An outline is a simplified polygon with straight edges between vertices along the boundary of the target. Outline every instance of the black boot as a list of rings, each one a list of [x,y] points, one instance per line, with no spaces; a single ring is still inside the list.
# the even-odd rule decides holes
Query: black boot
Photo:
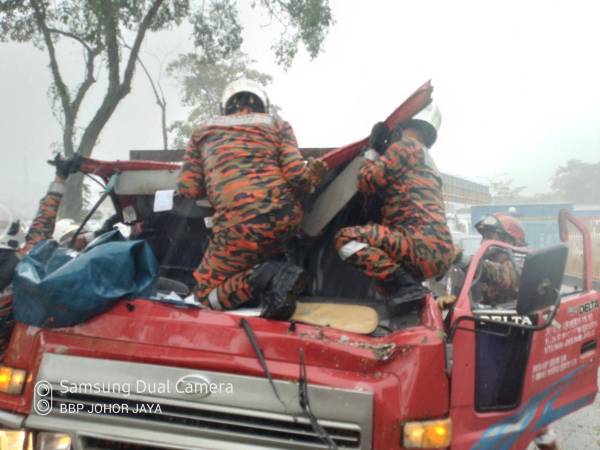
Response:
[[[430,291],[422,285],[419,280],[402,268],[399,268],[393,275],[383,282],[379,282],[379,289],[384,292],[387,299],[387,305],[389,312],[393,315],[398,315],[404,313],[418,305],[422,300]]]
[[[298,297],[305,289],[310,281],[310,277],[302,268],[287,262],[273,261],[267,261],[256,268],[248,280],[252,290],[253,298],[258,300],[262,308],[261,317],[277,320],[287,320],[294,314],[296,307],[296,302]]]

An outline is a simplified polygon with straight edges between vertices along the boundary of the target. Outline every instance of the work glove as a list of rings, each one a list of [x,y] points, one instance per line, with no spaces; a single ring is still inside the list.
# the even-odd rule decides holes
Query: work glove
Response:
[[[307,169],[311,172],[314,186],[320,185],[322,181],[327,174],[329,170],[328,164],[324,161],[320,159],[317,159],[310,157],[307,162]]]
[[[457,297],[453,295],[444,295],[436,298],[436,302],[438,306],[441,310],[447,309],[455,303],[457,299]]]
[[[65,159],[58,153],[53,160],[49,160],[48,163],[56,168],[55,172],[58,177],[65,179],[71,174],[76,172],[80,169],[81,161],[81,155],[77,153],[72,156],[72,157]]]
[[[388,126],[383,122],[377,122],[373,127],[369,139],[369,146],[373,149],[380,154],[384,153],[389,143],[389,138],[390,132]]]

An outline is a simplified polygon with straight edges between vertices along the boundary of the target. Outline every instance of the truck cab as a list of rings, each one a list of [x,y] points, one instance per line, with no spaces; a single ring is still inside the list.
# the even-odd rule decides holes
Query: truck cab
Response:
[[[331,237],[339,227],[376,219],[377,208],[358,195],[348,202],[316,237],[301,236],[289,246],[286,257],[308,270],[314,280],[304,301],[367,305],[377,310],[380,324],[370,335],[287,321],[275,321],[141,298],[118,300],[111,309],[81,324],[65,328],[43,329],[17,323],[0,371],[0,448],[9,450],[190,449],[402,449],[406,448],[497,449],[525,449],[545,425],[593,402],[597,390],[600,296],[591,286],[591,244],[588,230],[567,212],[560,216],[563,245],[583,246],[581,282],[576,288],[560,284],[551,296],[539,286],[551,288],[562,275],[556,253],[541,254],[494,241],[482,245],[473,258],[455,304],[442,312],[432,293],[392,314],[373,294],[369,280],[337,258]],[[139,237],[147,240],[161,265],[161,277],[190,286],[210,234],[204,220],[212,212],[206,202],[176,202],[170,211],[154,212],[154,197],[157,190],[173,188],[180,165],[176,163],[141,161],[108,162],[88,160],[83,170],[112,186],[109,197],[124,224],[143,224]],[[502,247],[533,262],[516,301],[494,308],[482,308],[477,299],[478,265],[491,247]],[[307,211],[316,199],[307,199]]]

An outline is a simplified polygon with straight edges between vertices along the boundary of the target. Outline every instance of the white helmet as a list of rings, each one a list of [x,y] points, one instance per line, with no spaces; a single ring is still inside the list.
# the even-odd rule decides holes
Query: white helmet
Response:
[[[62,219],[57,221],[54,228],[53,239],[57,241],[61,245],[65,245],[79,227],[79,226],[74,220],[70,219]]]
[[[411,119],[407,123],[414,126],[416,125],[422,133],[425,141],[424,144],[429,148],[436,142],[438,131],[441,125],[442,117],[439,108],[431,102],[422,110]]]
[[[236,109],[230,110],[234,105],[228,104],[237,94],[244,93],[248,93],[253,95],[261,102],[263,107],[261,112],[268,113],[269,111],[269,102],[267,94],[259,84],[251,80],[245,79],[239,79],[232,82],[225,88],[221,102],[221,114],[231,114]]]

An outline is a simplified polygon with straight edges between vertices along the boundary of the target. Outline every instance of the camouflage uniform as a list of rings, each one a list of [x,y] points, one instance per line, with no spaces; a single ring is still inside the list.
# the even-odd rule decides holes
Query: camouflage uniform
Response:
[[[380,195],[384,202],[382,224],[370,224],[362,226],[342,228],[336,235],[336,247],[342,258],[359,268],[368,276],[383,282],[390,279],[398,269],[402,268],[418,278],[433,278],[445,273],[450,266],[454,256],[454,252],[450,233],[446,223],[441,178],[425,147],[412,138],[404,138],[391,144],[378,161],[366,161],[359,174],[358,187],[361,192]]]
[[[519,280],[519,273],[516,265],[510,253],[503,249],[490,249],[481,262],[481,268],[482,272],[480,281],[483,298],[483,303],[492,305],[516,299]]]
[[[218,116],[195,130],[188,144],[177,188],[179,195],[196,198],[207,197],[214,210],[211,241],[201,263],[193,275],[198,283],[193,294],[205,304],[213,309],[231,309],[249,300],[251,295],[248,279],[255,265],[280,250],[281,244],[295,233],[302,217],[301,207],[296,199],[296,192],[309,191],[318,183],[317,177],[302,158],[291,126],[285,121],[267,114],[255,113]]]
[[[17,250],[17,257],[22,258],[39,242],[44,240],[51,239],[62,196],[64,186],[56,182],[51,184],[49,191],[41,201],[36,215],[30,227],[26,236],[24,245]],[[4,296],[0,296],[0,360],[4,360],[4,355],[7,349],[14,324],[12,313],[12,305],[13,297],[12,293],[6,292]]]
[[[18,253],[21,258],[25,256],[38,242],[52,238],[59,207],[61,202],[63,190],[56,187],[57,183],[53,183],[50,188],[55,190],[51,190],[41,199],[37,213],[29,229],[25,238],[25,243],[22,247],[18,249]]]

